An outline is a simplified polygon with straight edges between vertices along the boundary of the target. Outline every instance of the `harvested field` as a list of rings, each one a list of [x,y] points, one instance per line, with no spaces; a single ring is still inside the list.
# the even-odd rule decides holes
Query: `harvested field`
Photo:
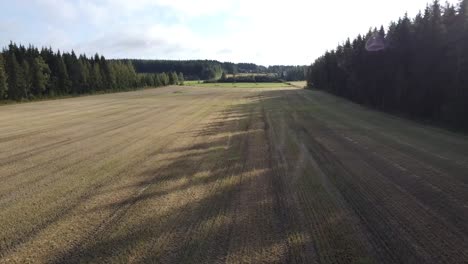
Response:
[[[369,110],[324,93],[293,88],[253,88],[167,87],[142,91],[0,106],[0,263],[225,263],[468,263],[468,137]]]
[[[291,85],[287,83],[277,82],[263,83],[265,82],[251,83],[245,83],[241,82],[231,83],[207,83],[196,81],[186,81],[184,85],[186,86],[207,87],[229,88],[286,88],[291,87]],[[305,86],[303,86],[299,88],[303,88]]]
[[[307,81],[291,81],[293,82],[288,82],[288,84],[290,84],[292,86],[299,88],[306,88],[307,84]]]

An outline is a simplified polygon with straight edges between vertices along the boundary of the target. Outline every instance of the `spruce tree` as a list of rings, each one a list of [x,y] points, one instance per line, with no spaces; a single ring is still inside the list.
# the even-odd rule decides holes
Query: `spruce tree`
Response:
[[[158,86],[164,86],[163,79],[162,81],[161,74],[159,73],[155,73],[155,84]]]
[[[442,8],[439,1],[435,0],[432,4],[427,6],[423,13],[417,14],[414,20],[410,19],[406,16],[391,24],[385,36],[385,49],[377,52],[371,52],[363,49],[363,41],[376,34],[384,35],[384,28],[370,30],[366,37],[357,36],[350,46],[348,41],[334,50],[327,52],[313,63],[307,72],[308,86],[328,91],[366,105],[388,111],[402,113],[418,118],[433,120],[468,129],[468,88],[468,0],[461,0],[458,10],[448,3]]]
[[[179,72],[178,77],[179,85],[184,85],[184,76],[182,72]],[[224,72],[223,73],[224,75]]]
[[[80,64],[76,55],[73,50],[70,54],[64,54],[64,60],[66,67],[68,71],[68,74],[71,85],[70,92],[72,94],[76,94],[79,92],[80,88],[80,78],[82,73],[82,69],[81,68],[82,64]]]
[[[43,94],[46,90],[47,86],[50,76],[50,71],[49,67],[45,62],[41,56],[39,56],[34,59],[33,59],[31,68],[32,86],[32,93],[36,96],[42,96]]]
[[[25,78],[23,70],[18,62],[15,54],[11,52],[8,56],[7,66],[8,72],[8,99],[13,100],[22,100],[24,91],[26,85],[25,82]]]
[[[0,100],[8,98],[13,100],[30,99],[38,96],[47,95],[52,97],[56,95],[63,95],[94,92],[93,91],[130,89],[144,86],[165,85],[169,83],[168,75],[148,74],[137,74],[131,61],[107,61],[104,57],[97,54],[91,58],[81,55],[78,59],[73,51],[69,53],[53,52],[52,48],[44,48],[40,51],[32,45],[25,47],[11,42],[6,50],[0,54]],[[171,72],[172,81],[178,83],[178,77],[175,72]]]
[[[80,88],[79,92],[82,93],[89,93],[91,90],[91,70],[92,68],[90,62],[83,56],[84,57],[80,58],[80,62],[82,65],[82,74],[80,82]]]
[[[103,86],[102,76],[101,73],[100,66],[98,63],[94,63],[90,72],[90,79],[91,91],[98,91],[102,90]]]
[[[57,89],[60,94],[65,95],[70,93],[71,89],[71,82],[69,78],[68,71],[62,56],[61,56],[60,52],[59,52],[56,57],[57,77]]]
[[[101,89],[104,90],[112,90],[115,84],[115,77],[111,67],[110,68],[107,61],[106,61],[104,56],[99,56],[98,61],[101,73],[102,81],[102,85]]]
[[[168,74],[167,74],[163,72],[163,73],[160,74],[160,76],[161,82],[163,86],[169,85],[170,83],[169,79]]]
[[[156,87],[163,86],[160,76],[160,74],[154,74],[154,82]]]
[[[169,73],[169,84],[172,85],[177,85],[178,83],[178,77],[176,72],[173,72]]]
[[[0,100],[2,100],[6,98],[7,93],[8,89],[7,78],[5,63],[4,59],[2,54],[0,52]]]

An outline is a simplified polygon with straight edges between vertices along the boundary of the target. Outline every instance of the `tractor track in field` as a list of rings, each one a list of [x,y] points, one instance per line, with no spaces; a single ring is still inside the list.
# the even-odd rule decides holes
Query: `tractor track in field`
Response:
[[[81,196],[77,198],[77,202],[67,207],[61,208],[54,212],[54,217],[38,225],[32,230],[26,234],[24,238],[16,241],[16,243],[12,244],[8,251],[13,251],[15,247],[19,246],[31,239],[42,230],[54,223],[91,198],[105,185],[105,182],[96,183],[96,184]],[[111,149],[114,151],[122,152],[131,145],[146,140],[144,139],[152,135],[147,133],[144,138],[137,138],[129,142],[131,144],[123,145],[117,149]],[[178,139],[172,135],[168,135],[172,138],[170,140],[166,140],[164,145],[159,147],[158,152],[164,151],[169,145]],[[111,215],[110,219],[106,219],[105,222],[117,216],[123,210],[125,205],[114,210]],[[157,132],[162,132],[178,123],[179,119],[171,122],[159,131]],[[79,166],[80,162],[85,160],[86,158],[79,160],[75,160],[74,165]],[[199,117],[204,117],[210,109],[203,112],[199,113]],[[99,153],[107,153],[112,146],[111,146],[106,149],[100,151]],[[189,122],[186,126],[188,127],[196,122],[196,119]],[[115,176],[122,177],[127,176],[123,173],[119,173]],[[109,223],[103,223],[99,225],[101,229]],[[137,196],[142,194],[143,187],[142,189],[137,191]],[[62,169],[68,169],[71,167],[66,165]],[[137,120],[135,123],[140,123],[145,120]],[[134,125],[135,122],[128,121],[127,123]],[[109,130],[102,130],[108,133],[114,129]],[[94,233],[91,233],[89,237],[91,240]],[[161,135],[160,138],[167,137],[167,135]],[[203,99],[203,103],[209,100],[207,99]],[[81,137],[82,141],[87,137]],[[37,182],[29,182],[29,184],[33,184]],[[135,164],[132,166],[139,166],[139,164]],[[133,116],[133,118],[138,118],[138,116]],[[124,172],[130,168],[125,168]],[[119,127],[124,127],[123,125],[119,125]],[[75,140],[79,142],[79,139]],[[17,189],[21,191],[21,188]],[[11,194],[13,193],[9,192],[7,193]],[[125,206],[132,205],[129,204]]]
[[[461,187],[458,193],[452,188],[440,189],[444,185],[452,183],[443,181],[444,175],[430,173],[423,164],[413,161],[412,166],[405,164],[407,170],[385,157],[385,148],[381,146],[372,151],[370,142],[349,140],[350,137],[338,134],[334,131],[328,129],[325,124],[310,129],[306,126],[298,129],[304,131],[305,138],[312,139],[316,142],[307,146],[318,146],[310,151],[316,155],[316,159],[328,175],[335,175],[340,177],[335,179],[336,184],[349,178],[341,191],[348,200],[353,210],[365,214],[373,208],[379,208],[377,204],[364,206],[364,201],[355,200],[359,194],[374,195],[367,198],[371,201],[380,201],[380,205],[386,205],[388,211],[381,211],[380,221],[374,224],[368,223],[363,226],[367,227],[378,226],[388,219],[393,219],[393,223],[382,225],[388,228],[393,226],[393,232],[399,232],[398,237],[401,241],[392,245],[388,253],[393,255],[393,259],[403,262],[412,259],[419,262],[432,263],[455,263],[462,262],[468,258],[468,246],[464,240],[466,236],[466,210],[459,202],[468,200],[463,195]],[[371,168],[374,175],[360,183],[367,185],[347,194],[347,190],[365,174],[365,167]],[[423,190],[428,185],[420,181],[412,184],[414,174],[437,179],[436,186],[431,184],[429,189]],[[302,120],[298,120],[295,124],[321,124],[312,116],[307,116]],[[351,168],[357,166],[358,156],[364,167],[356,172],[363,175],[353,174]],[[389,203],[383,199],[391,197],[397,202],[397,193],[403,198],[399,204]],[[433,252],[453,252],[434,259]],[[391,232],[384,229],[377,232],[379,236]],[[391,241],[390,237],[382,237],[380,243]],[[409,252],[405,252],[402,248],[410,248],[415,247]],[[450,195],[458,195],[457,199],[451,199]],[[356,161],[343,163],[349,159]],[[334,164],[328,167],[324,164]],[[369,185],[372,181],[377,184]],[[380,187],[386,186],[387,190]],[[381,190],[377,193],[373,190]]]
[[[151,115],[147,113],[143,117],[137,116],[132,117],[133,121],[121,120],[119,121],[124,123],[117,126],[106,127],[97,130],[93,129],[92,133],[82,136],[77,137],[72,140],[65,140],[66,144],[58,145],[62,148],[78,142],[83,145],[86,140],[92,141],[92,138],[97,135],[102,136],[112,136],[112,134],[120,134],[119,129],[124,127],[128,129],[130,125],[137,127],[148,120],[144,117]],[[53,175],[65,170],[69,170],[74,167],[78,167],[80,163],[86,160],[91,156],[99,156],[110,151],[118,152],[122,152],[132,144],[136,144],[151,136],[155,136],[151,133],[147,133],[143,138],[137,138],[129,140],[125,139],[122,141],[128,144],[116,147],[113,145],[100,149],[96,152],[88,152],[89,157],[84,157],[80,159],[74,159],[67,163],[63,162],[49,173]],[[53,146],[37,152],[36,148],[30,156],[44,154],[48,151],[57,151],[57,149]],[[22,185],[36,184],[39,181],[43,181],[47,179],[52,180],[47,177],[43,178],[36,177],[36,179],[31,179]],[[8,190],[5,190],[5,194],[13,195],[15,190],[20,190],[25,186],[17,185]],[[72,156],[83,150],[78,148],[72,151],[68,151],[66,155],[61,155],[62,159]],[[7,179],[11,177],[18,177],[20,173],[29,172],[25,169],[15,174],[9,175],[0,179]],[[157,132],[160,133],[174,125],[178,121],[173,121]],[[44,163],[50,163],[57,157],[53,157],[44,161]],[[43,164],[37,164],[35,167],[41,166]],[[167,115],[171,114],[170,108]],[[117,146],[121,142],[115,142]],[[22,157],[19,159],[23,159],[26,157]],[[10,162],[14,162],[12,158]],[[136,121],[133,119],[138,118]],[[6,164],[0,164],[1,166]]]
[[[468,153],[466,137],[368,110],[324,93],[293,88],[251,88],[168,87],[157,89],[0,107],[0,181],[0,263],[334,263],[468,263]]]
[[[145,185],[136,190],[134,194],[124,203],[114,208],[110,213],[109,217],[99,224],[93,229],[88,231],[85,240],[77,241],[67,253],[57,258],[53,263],[62,263],[65,261],[70,262],[74,260],[76,256],[80,256],[81,252],[81,246],[97,239],[110,230],[114,224],[118,222],[139,200],[144,195],[146,190],[153,184],[152,179],[164,180],[164,178],[158,179],[162,176],[157,172],[148,181]],[[168,148],[177,138],[175,137],[168,140],[166,138],[164,145],[159,148],[157,152],[165,152]],[[196,123],[200,119],[196,119],[190,116],[191,121],[185,124],[184,128],[188,128]],[[204,117],[213,109],[209,108],[201,112],[199,117]],[[167,126],[168,127],[173,126],[176,122],[174,122]],[[164,168],[160,168],[159,170],[164,170]]]
[[[36,225],[36,227],[27,233],[24,238],[18,240],[14,243],[9,246],[8,251],[14,250],[14,248],[24,243],[30,239],[36,234],[45,228],[49,226],[67,214],[78,206],[82,203],[88,200],[101,188],[106,184],[102,181],[97,183],[85,193],[77,198],[77,203],[71,205],[66,207],[55,210],[53,218],[47,220],[40,224]],[[69,169],[72,165],[79,166],[80,162],[85,160],[86,158],[78,160],[74,160],[73,164],[65,165],[60,169],[56,171],[52,171],[52,175],[59,172],[60,170]],[[31,181],[27,182],[24,186],[18,186],[15,188],[17,192],[21,190],[28,184],[36,184],[39,180],[43,182],[44,178],[35,181]],[[3,196],[1,201],[3,204],[7,202],[5,195],[13,195],[15,194],[14,190],[7,190]],[[123,151],[129,146],[124,144],[121,148],[117,149],[113,149],[113,151]],[[138,138],[130,144],[135,144],[139,142],[144,140],[146,138]],[[106,149],[102,150],[96,154],[109,152],[110,146]],[[74,141],[78,141],[86,139],[86,137],[82,136]],[[109,129],[111,130],[105,129],[101,132],[111,132],[114,128]],[[173,122],[165,127],[168,128],[177,122]],[[136,123],[141,123],[144,119],[139,121],[136,121]],[[126,124],[136,124],[130,121]],[[120,177],[126,176],[123,173]],[[119,125],[119,127],[123,127],[123,125]],[[150,137],[149,133],[146,137]],[[169,145],[170,143],[165,144]],[[174,141],[175,139],[171,140]]]

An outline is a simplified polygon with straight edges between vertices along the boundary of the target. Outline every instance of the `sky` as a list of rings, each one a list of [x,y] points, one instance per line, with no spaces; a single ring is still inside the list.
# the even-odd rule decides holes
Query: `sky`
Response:
[[[390,22],[396,20],[407,12],[412,18],[430,1],[426,0],[291,0],[284,1],[266,0],[16,0],[0,0],[0,46],[6,46],[11,41],[25,45],[32,44],[39,47],[50,46],[55,50],[70,51],[91,55],[98,53],[108,58],[172,59],[180,60],[189,59],[210,59],[235,62],[249,62],[265,65],[301,65],[310,64],[327,50],[332,49],[349,37],[353,38],[368,31],[370,27],[388,26]],[[457,0],[447,1],[456,5]]]

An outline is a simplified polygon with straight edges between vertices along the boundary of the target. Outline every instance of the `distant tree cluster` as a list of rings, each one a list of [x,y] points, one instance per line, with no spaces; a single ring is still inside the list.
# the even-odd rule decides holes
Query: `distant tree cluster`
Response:
[[[139,87],[157,87],[171,85],[183,85],[184,83],[184,75],[181,73],[177,74],[176,72],[164,73],[150,73],[140,74],[142,73],[137,74],[138,84]]]
[[[33,46],[26,47],[10,43],[10,45],[0,53],[0,100],[30,100],[38,98],[59,96],[84,94],[98,92],[123,91],[146,86],[160,86],[183,83],[183,75],[174,72],[154,74],[137,74],[131,62],[109,61],[97,54],[93,57],[89,58],[84,55],[77,56],[73,51],[69,53],[53,52],[51,48],[44,48],[40,50]]]
[[[173,72],[179,72],[183,74],[187,80],[206,80],[219,79],[223,73],[223,69],[218,61],[200,60],[179,61],[171,60],[144,60],[132,59],[130,60],[120,60],[126,63],[130,62],[134,65],[137,72],[140,73],[150,73]]]
[[[316,60],[309,69],[307,78],[309,87],[318,88],[369,106],[386,111],[401,113],[416,118],[440,122],[468,130],[468,0],[462,0],[457,8],[447,3],[443,8],[437,0],[412,20],[406,15],[397,22],[392,22],[387,32],[383,28],[371,30],[366,36],[359,36],[352,41],[348,40],[343,44]],[[366,40],[375,36],[384,39],[385,49],[378,51],[366,51]]]
[[[258,82],[260,83],[277,82],[281,82],[281,80],[275,75],[261,74],[263,75],[241,75],[229,77],[223,74],[222,78],[221,79],[216,81],[216,82],[225,83],[231,83],[235,82],[244,83],[254,83]]]
[[[290,81],[305,80],[307,68],[306,66],[290,66],[278,65],[266,67],[252,63],[243,63],[221,62],[214,60],[147,60],[128,59],[124,60],[117,60],[124,63],[131,62],[135,67],[136,72],[141,73],[177,72],[183,73],[187,80],[206,80],[212,82],[222,79],[223,73],[232,75],[259,74],[259,73],[266,74],[274,74],[280,79]]]
[[[265,66],[253,64],[254,63],[236,63],[238,64],[234,64],[234,65],[236,69],[237,73],[268,73],[268,69]],[[229,62],[223,62],[222,65],[224,69],[228,69],[228,64],[233,64]],[[233,72],[229,72],[228,70],[228,73],[233,74]]]
[[[267,72],[270,73],[276,74],[280,79],[287,81],[301,81],[306,80],[307,67],[305,66],[292,66],[278,65],[268,66]]]
[[[286,69],[282,74],[281,78],[287,81],[302,81],[306,80],[307,67],[303,66],[290,66],[286,68]]]

